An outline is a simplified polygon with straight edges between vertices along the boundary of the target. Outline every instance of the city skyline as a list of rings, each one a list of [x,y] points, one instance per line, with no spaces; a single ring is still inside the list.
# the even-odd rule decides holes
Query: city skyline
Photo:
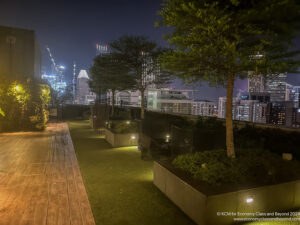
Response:
[[[146,1],[128,1],[124,0],[104,1],[100,1],[96,3],[93,1],[86,1],[84,5],[79,1],[67,1],[67,4],[62,4],[58,1],[38,1],[30,0],[25,2],[19,0],[11,1],[5,0],[0,3],[0,25],[16,27],[33,30],[35,31],[42,51],[42,64],[49,72],[51,63],[45,46],[49,46],[58,64],[63,64],[66,68],[66,79],[70,84],[73,73],[73,63],[76,62],[77,68],[76,74],[79,74],[80,69],[85,69],[88,71],[96,54],[96,47],[97,43],[105,45],[123,34],[144,35],[157,42],[162,46],[167,47],[167,42],[163,39],[162,35],[167,32],[167,28],[155,28],[154,23],[160,18],[157,14],[161,7],[162,0]],[[210,87],[205,82],[200,85],[193,85],[193,89],[198,90],[199,95],[209,99],[217,99],[225,94],[225,89],[221,87]],[[289,74],[286,82],[296,85],[300,85],[300,75]],[[177,88],[184,88],[190,86],[183,84],[182,80],[176,79],[171,86]],[[235,86],[235,90],[243,89],[244,81],[238,80]],[[300,37],[295,42],[298,48],[300,45]]]

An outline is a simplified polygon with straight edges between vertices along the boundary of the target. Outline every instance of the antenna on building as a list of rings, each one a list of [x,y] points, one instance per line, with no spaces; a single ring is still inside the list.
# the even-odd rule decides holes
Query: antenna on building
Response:
[[[73,87],[73,102],[75,105],[76,93],[76,64],[74,61],[73,66],[73,83],[72,81]]]

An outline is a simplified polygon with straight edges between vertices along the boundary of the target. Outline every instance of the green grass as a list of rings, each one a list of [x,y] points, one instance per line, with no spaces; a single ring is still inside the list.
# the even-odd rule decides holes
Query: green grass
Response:
[[[269,222],[258,222],[246,223],[242,225],[299,225],[300,223],[300,221],[273,221]]]
[[[140,154],[136,147],[113,148],[98,134],[89,126],[88,121],[71,121],[69,125],[71,135],[86,188],[95,219],[97,225],[181,225],[194,224],[189,218],[157,189],[153,184],[153,161],[141,161]]]

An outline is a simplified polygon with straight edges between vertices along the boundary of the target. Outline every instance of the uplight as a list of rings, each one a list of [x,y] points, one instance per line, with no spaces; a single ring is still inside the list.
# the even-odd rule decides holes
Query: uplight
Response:
[[[251,197],[249,197],[246,199],[246,203],[250,204],[251,203],[255,200]]]

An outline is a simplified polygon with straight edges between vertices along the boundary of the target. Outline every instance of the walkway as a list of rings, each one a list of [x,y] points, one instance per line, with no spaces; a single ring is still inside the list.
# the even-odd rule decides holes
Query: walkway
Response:
[[[81,175],[72,143],[66,123],[58,123],[54,124],[50,124],[45,132],[24,132],[0,134],[0,225],[68,225],[94,225],[95,223]]]

